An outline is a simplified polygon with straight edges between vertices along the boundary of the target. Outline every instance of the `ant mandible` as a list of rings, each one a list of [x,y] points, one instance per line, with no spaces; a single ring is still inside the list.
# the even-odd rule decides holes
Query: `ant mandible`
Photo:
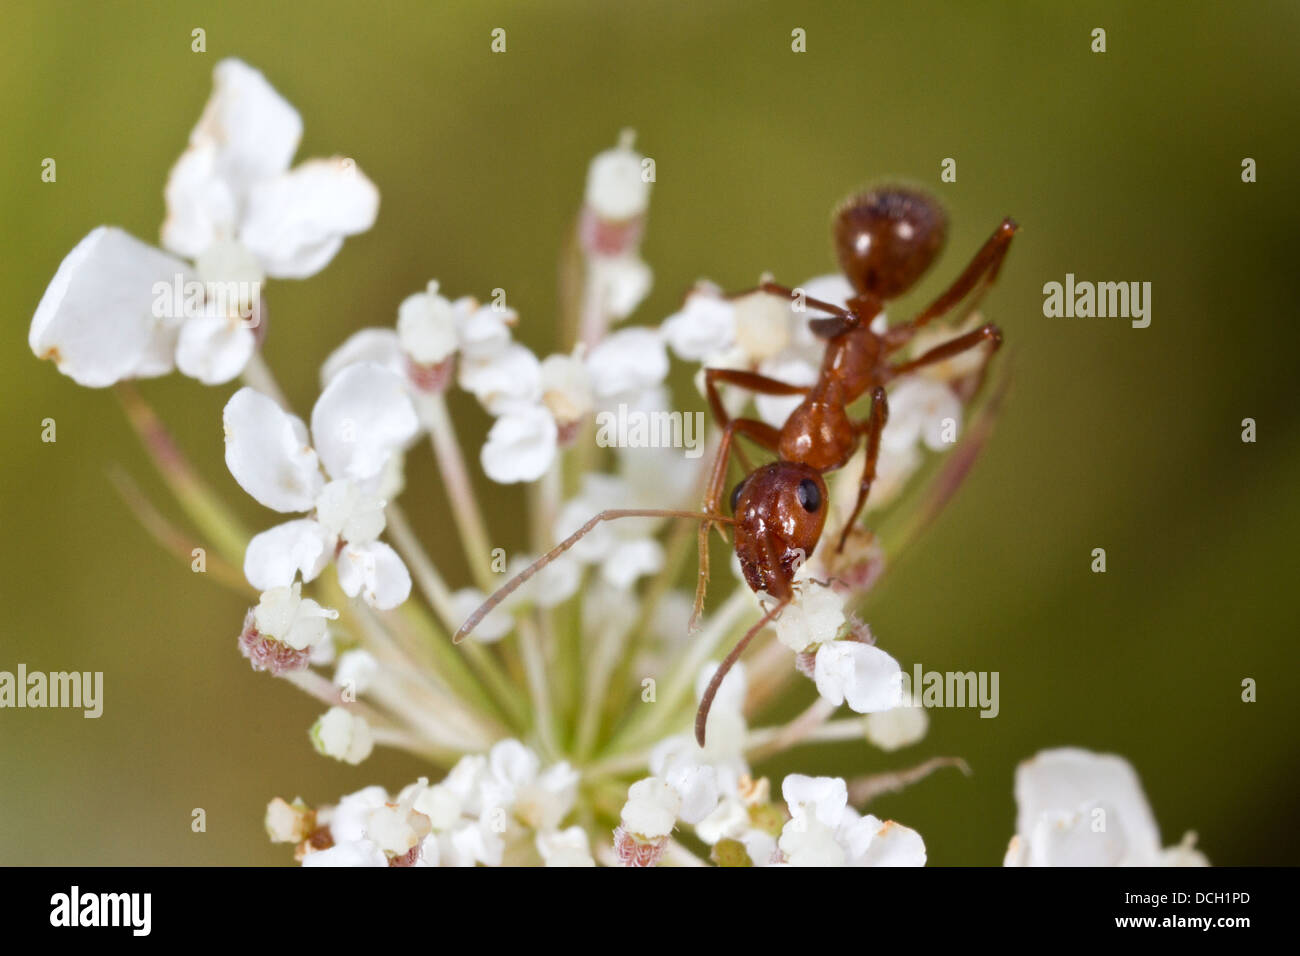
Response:
[[[710,410],[724,429],[701,512],[652,509],[614,509],[601,512],[502,587],[465,621],[453,638],[457,644],[502,600],[602,522],[627,517],[688,517],[699,521],[699,573],[692,628],[701,610],[708,578],[708,533],[715,525],[734,528],[734,549],[747,584],[776,602],[733,648],[714,673],[702,697],[695,721],[695,738],[703,747],[709,710],[724,677],[756,634],[772,622],[795,597],[794,580],[803,561],[814,552],[824,528],[827,492],[823,474],[846,465],[865,436],[866,460],[856,502],[837,545],[841,552],[875,480],[881,433],[889,416],[885,385],[901,376],[989,342],[989,356],[1002,344],[996,325],[986,324],[898,365],[889,361],[918,331],[965,300],[976,301],[995,280],[1018,226],[1009,218],[1004,219],[952,285],[912,320],[875,333],[869,326],[887,303],[911,289],[934,261],[946,241],[947,223],[942,208],[929,195],[903,187],[884,187],[850,199],[835,213],[833,233],[839,264],[855,293],[843,307],[804,296],[801,292],[765,280],[757,291],[787,298],[828,315],[810,320],[811,331],[828,342],[819,376],[811,386],[797,386],[748,371],[710,368],[704,372]],[[780,429],[746,417],[730,420],[721,401],[718,383],[732,384],[763,395],[804,397]],[[777,460],[754,469],[732,490],[730,518],[721,512],[721,500],[736,435],[743,435],[777,456]],[[864,420],[853,421],[847,407],[870,392],[871,408]]]

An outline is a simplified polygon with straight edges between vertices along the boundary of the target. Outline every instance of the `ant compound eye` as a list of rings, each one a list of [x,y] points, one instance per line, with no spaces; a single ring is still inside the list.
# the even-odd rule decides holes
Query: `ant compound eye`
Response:
[[[730,497],[730,508],[734,515],[742,490],[748,481],[748,477],[740,481],[734,488]]]
[[[808,513],[815,513],[820,508],[822,501],[821,493],[817,483],[810,479],[803,479],[798,486],[797,495],[800,504]]]

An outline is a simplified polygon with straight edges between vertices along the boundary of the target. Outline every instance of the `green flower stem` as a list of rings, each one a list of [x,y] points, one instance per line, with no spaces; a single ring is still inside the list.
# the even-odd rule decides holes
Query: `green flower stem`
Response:
[[[642,705],[615,735],[606,750],[610,754],[644,745],[653,741],[683,716],[679,710],[683,701],[688,699],[700,669],[723,641],[748,619],[758,619],[753,599],[747,589],[739,586],[716,611],[696,637],[688,652],[682,655],[669,677],[657,691],[655,704]]]
[[[226,561],[242,568],[246,545],[251,536],[236,517],[199,476],[150,405],[141,396],[132,384],[124,382],[115,386],[114,390],[125,410],[128,420],[158,471],[190,519],[204,537]]]
[[[455,648],[445,636],[457,626],[455,612],[451,605],[450,593],[433,563],[418,540],[399,506],[390,503],[386,510],[389,536],[407,564],[417,585],[443,624],[444,634],[428,642],[443,661],[448,650],[451,655],[461,654],[468,659],[496,703],[495,709],[517,730],[528,725],[528,715],[514,687],[495,659],[485,647],[471,639]],[[459,673],[463,681],[467,672],[462,666],[446,673]]]
[[[127,472],[119,466],[113,465],[108,470],[109,479],[125,503],[148,534],[165,550],[186,565],[192,565],[195,539],[180,529],[163,515],[145,495]],[[248,583],[240,570],[227,562],[216,553],[205,556],[205,571],[216,581],[246,599],[257,600],[258,592]]]
[[[574,750],[579,760],[584,760],[590,756],[596,745],[600,728],[603,700],[611,677],[618,663],[618,656],[623,644],[623,630],[617,622],[604,622],[593,645],[584,656],[586,668],[586,680],[576,728]]]
[[[452,516],[457,526],[472,577],[478,587],[487,594],[495,590],[495,577],[491,568],[491,547],[486,526],[477,501],[451,417],[442,393],[421,397],[421,414],[428,428],[435,457],[449,501]]]
[[[535,729],[539,744],[545,755],[553,760],[560,755],[557,740],[555,721],[551,703],[551,692],[539,628],[529,616],[521,616],[516,622],[518,641],[532,705]]]

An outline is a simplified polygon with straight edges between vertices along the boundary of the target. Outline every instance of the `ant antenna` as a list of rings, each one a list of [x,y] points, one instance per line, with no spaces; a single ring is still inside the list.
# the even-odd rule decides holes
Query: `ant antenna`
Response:
[[[484,618],[512,593],[544,567],[565,552],[603,521],[633,517],[681,517],[734,525],[735,519],[726,516],[693,511],[657,509],[608,509],[597,514],[571,535],[535,561],[500,588],[479,606],[453,635],[453,643],[460,644]]]
[[[754,637],[776,618],[791,601],[793,597],[786,597],[773,606],[737,643],[715,671],[702,696],[694,727],[696,740],[700,747],[704,747],[705,743],[707,719],[714,699],[723,680]]]

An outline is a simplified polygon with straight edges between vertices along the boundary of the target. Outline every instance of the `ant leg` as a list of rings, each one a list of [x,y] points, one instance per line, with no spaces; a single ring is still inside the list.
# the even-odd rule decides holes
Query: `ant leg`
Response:
[[[878,385],[873,391],[871,411],[865,422],[857,426],[857,430],[866,433],[866,458],[858,495],[854,508],[846,522],[837,547],[837,553],[842,553],[850,532],[853,528],[868,498],[870,490],[875,479],[880,447],[881,434],[888,418],[888,404],[885,389]]]
[[[757,290],[800,303],[818,310],[830,313],[830,317],[815,317],[809,320],[809,326],[813,333],[819,337],[829,339],[867,324],[880,312],[881,304],[877,301],[856,297],[847,308],[806,296],[800,291],[788,288],[769,281],[763,281]]]
[[[727,424],[716,455],[706,494],[704,514],[708,516],[720,515],[721,500],[725,485],[730,456],[734,448],[734,434],[743,434],[769,450],[775,450],[779,437],[779,432],[767,424],[749,419],[734,419]],[[698,547],[699,573],[694,604],[688,627],[689,632],[695,630],[702,611],[709,575],[708,535],[714,521],[707,516],[699,528]],[[734,523],[734,517],[727,522]]]
[[[740,370],[717,368],[705,368],[705,382],[706,392],[711,411],[718,425],[725,429],[730,420],[723,403],[715,382],[733,384],[759,394],[778,396],[805,395],[810,391],[810,386],[796,386],[759,374]],[[753,471],[752,467],[743,451],[737,447],[737,453],[746,471]]]
[[[893,367],[890,371],[889,378],[893,379],[925,366],[939,362],[978,346],[987,341],[991,344],[990,354],[1001,346],[1002,338],[1001,332],[995,324],[987,324],[979,328],[929,350],[917,358]]]
[[[713,523],[734,524],[734,519],[723,515],[670,509],[608,509],[597,514],[576,531],[534,562],[491,595],[460,627],[453,637],[453,643],[460,644],[489,613],[540,570],[568,550],[603,521],[632,517],[683,517],[704,521],[707,527]]]
[[[702,696],[696,717],[694,727],[696,740],[700,747],[705,746],[707,720],[713,701],[723,680],[753,638],[775,619],[790,602],[792,598],[787,597],[776,604],[743,636],[716,669]]]
[[[770,281],[764,281],[757,287],[759,291],[796,302],[802,301],[806,305],[820,311],[824,311],[838,318],[848,320],[856,323],[858,318],[855,313],[843,307],[817,299],[806,296],[802,291],[789,288]]]
[[[966,268],[945,292],[938,297],[913,320],[890,329],[886,335],[887,348],[892,352],[910,341],[916,332],[934,319],[948,312],[974,291],[971,307],[975,305],[996,279],[1013,238],[1019,227],[1011,218],[1005,218],[977,252]]]

